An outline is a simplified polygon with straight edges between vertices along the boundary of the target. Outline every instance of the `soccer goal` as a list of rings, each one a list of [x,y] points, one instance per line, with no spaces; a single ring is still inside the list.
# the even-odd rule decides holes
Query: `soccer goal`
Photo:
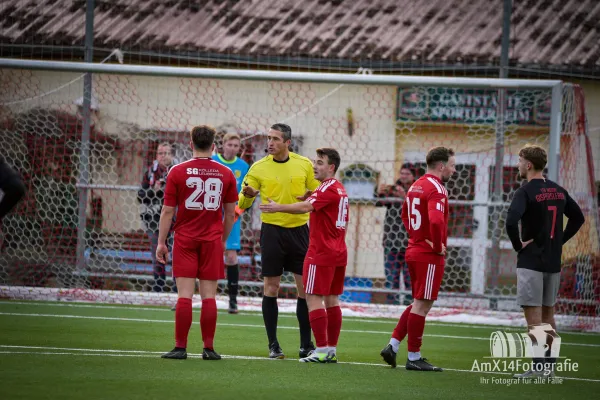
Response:
[[[214,125],[221,135],[234,131],[242,137],[242,158],[251,163],[265,156],[266,132],[271,124],[284,121],[293,128],[293,150],[312,159],[318,147],[335,147],[343,157],[339,175],[350,196],[350,219],[347,235],[349,254],[343,304],[345,314],[369,317],[396,317],[411,300],[408,273],[403,266],[403,238],[399,213],[403,198],[403,186],[424,173],[426,150],[437,145],[453,147],[457,154],[457,174],[447,183],[450,199],[449,247],[441,294],[430,316],[441,321],[522,325],[522,316],[516,304],[516,256],[505,233],[504,221],[511,196],[521,183],[516,168],[519,149],[528,142],[544,146],[549,152],[548,177],[563,185],[580,205],[587,219],[581,231],[564,248],[557,321],[561,328],[600,331],[600,258],[598,212],[592,153],[587,134],[584,94],[580,87],[559,81],[374,75],[362,69],[355,74],[335,74],[207,69],[53,62],[0,59],[0,119],[0,152],[25,178],[28,195],[3,222],[0,256],[0,297],[16,299],[61,300],[166,305],[175,304],[170,264],[166,266],[166,282],[159,283],[143,216],[161,209],[140,199],[141,179],[153,165],[159,144],[169,142],[175,163],[190,157],[189,128],[196,124]],[[260,212],[255,206],[242,215],[242,249],[240,253],[240,310],[259,310],[261,293]],[[296,298],[292,277],[283,276],[281,310],[285,312],[286,298]],[[91,96],[84,96],[84,73],[91,75]],[[83,106],[89,103],[91,111],[87,125]],[[226,295],[227,282],[222,282],[219,293]]]

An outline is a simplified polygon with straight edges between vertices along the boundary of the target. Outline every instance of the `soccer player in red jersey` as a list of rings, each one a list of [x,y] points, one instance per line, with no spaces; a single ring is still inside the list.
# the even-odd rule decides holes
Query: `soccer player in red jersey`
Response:
[[[407,307],[401,316],[389,343],[380,353],[384,360],[395,369],[396,357],[400,343],[408,334],[408,359],[406,365],[406,370],[433,371],[443,371],[438,367],[434,366],[421,357],[420,351],[426,316],[436,299],[444,273],[447,238],[448,210],[448,193],[444,185],[455,172],[455,159],[453,150],[445,147],[435,147],[429,151],[426,157],[427,173],[416,181],[409,189],[402,207],[402,219],[409,236],[409,243],[406,254],[412,286],[413,303]]]
[[[334,178],[341,161],[339,154],[334,148],[317,149],[317,156],[313,166],[315,178],[321,182],[320,186],[303,202],[291,204],[278,204],[269,199],[269,203],[260,205],[261,212],[271,213],[278,212],[296,214],[311,212],[309,223],[310,228],[309,245],[303,267],[303,285],[305,289],[311,327],[315,338],[317,348],[306,357],[300,359],[299,362],[337,363],[336,349],[342,325],[342,313],[339,304],[339,297],[343,292],[345,273],[347,261],[347,249],[345,240],[348,217],[348,199],[344,186]]]
[[[171,168],[168,174],[159,227],[159,236],[156,254],[158,261],[165,263],[168,255],[168,250],[165,242],[170,228],[173,215],[177,207],[172,260],[173,272],[178,290],[178,299],[175,312],[175,348],[161,357],[172,359],[187,359],[187,339],[192,320],[192,298],[194,293],[196,277],[200,282],[199,287],[202,303],[200,322],[203,344],[202,358],[206,360],[218,360],[222,357],[215,352],[213,346],[217,317],[215,297],[217,288],[217,280],[225,278],[223,254],[225,243],[232,229],[234,218],[234,211],[237,200],[236,179],[229,168],[211,159],[214,148],[215,129],[207,126],[196,126],[191,131],[191,145],[193,152],[193,158]]]

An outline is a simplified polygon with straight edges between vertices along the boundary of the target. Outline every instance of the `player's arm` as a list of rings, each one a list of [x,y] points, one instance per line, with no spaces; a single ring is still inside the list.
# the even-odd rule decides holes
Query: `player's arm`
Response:
[[[564,210],[564,215],[567,216],[568,220],[567,224],[563,233],[563,244],[572,238],[578,231],[585,222],[585,218],[578,204],[566,192],[566,202]]]
[[[308,200],[291,204],[279,204],[268,198],[268,203],[259,205],[260,212],[269,213],[274,213],[278,212],[290,214],[302,214],[312,212],[314,209],[313,205],[310,201],[311,197]]]
[[[160,218],[159,225],[159,232],[158,243],[156,253],[157,260],[163,264],[167,262],[168,249],[166,245],[166,241],[171,225],[175,211],[175,207],[172,207],[163,205]]]
[[[156,259],[163,264],[167,262],[168,249],[166,245],[166,240],[169,233],[175,212],[175,208],[177,204],[177,194],[173,176],[173,174],[170,174],[170,179],[167,179],[165,190],[164,199],[159,224],[159,232],[158,243],[156,251]]]
[[[235,214],[236,202],[230,203],[224,203],[223,209],[224,217],[223,223],[224,225],[224,229],[222,239],[223,242],[226,242],[231,232],[233,226],[235,222]]]
[[[237,203],[238,199],[236,199],[236,203],[234,211],[235,212],[234,223],[237,222],[237,221],[244,212],[245,210],[239,207]],[[242,182],[243,182],[248,172],[249,168],[248,164],[244,162],[244,168],[242,174],[240,178]],[[237,192],[236,195],[237,197]]]
[[[506,231],[509,238],[515,251],[520,252],[524,246],[519,233],[518,224],[526,210],[527,202],[525,190],[518,189],[515,193],[507,214],[506,227]]]
[[[244,163],[244,168],[240,178],[243,182],[245,178],[249,171],[249,166],[245,161]]]
[[[332,202],[339,201],[339,197],[335,196],[333,189],[329,188],[323,192],[321,189],[315,191],[304,201],[291,204],[279,204],[268,198],[268,203],[259,206],[262,212],[271,213],[278,212],[292,214],[299,214],[308,213],[317,210],[319,210],[326,206]]]
[[[444,250],[443,237],[444,239],[444,230],[446,230],[444,208],[446,206],[446,197],[440,193],[436,191],[429,196],[428,203],[429,229],[432,241],[431,245],[435,253],[443,254]]]
[[[238,200],[238,207],[243,210],[250,208],[259,192],[260,186],[260,181],[253,175],[252,171],[248,171],[243,182],[242,190],[239,195]]]
[[[227,186],[223,196],[223,205],[224,221],[223,219],[224,228],[222,240],[225,243],[229,236],[231,232],[233,226],[236,220],[236,203],[238,199],[236,178],[231,171],[228,171],[229,179],[229,185]]]
[[[165,243],[169,232],[175,211],[175,207],[165,206],[163,205],[161,212],[160,220],[159,225],[159,234],[158,243]]]

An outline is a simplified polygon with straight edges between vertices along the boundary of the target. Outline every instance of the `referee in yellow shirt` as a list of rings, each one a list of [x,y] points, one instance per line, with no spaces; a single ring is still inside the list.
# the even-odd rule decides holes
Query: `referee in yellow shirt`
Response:
[[[277,339],[278,306],[277,301],[281,277],[285,270],[294,273],[298,296],[296,311],[300,330],[300,345],[299,358],[305,358],[314,347],[311,338],[311,330],[307,305],[302,280],[303,263],[309,244],[308,214],[262,213],[261,217],[262,223],[260,240],[262,273],[264,281],[262,311],[269,344],[269,357],[281,359],[285,357]],[[261,200],[263,204],[267,203],[269,198],[280,204],[291,204],[304,199],[321,184],[315,179],[312,162],[307,158],[289,151],[292,132],[288,125],[279,123],[272,125],[267,136],[268,144],[268,155],[251,166],[245,178],[238,204],[239,208],[246,209],[251,206],[256,196],[261,192]]]

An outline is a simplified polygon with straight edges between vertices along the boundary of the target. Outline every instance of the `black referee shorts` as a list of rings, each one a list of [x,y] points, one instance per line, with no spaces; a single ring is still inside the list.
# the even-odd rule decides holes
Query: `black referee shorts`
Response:
[[[309,239],[309,229],[307,224],[297,227],[287,228],[271,224],[263,223],[261,229],[260,243],[261,249],[261,255],[262,277],[269,277],[281,276],[285,270],[302,276],[304,259],[308,249]]]

